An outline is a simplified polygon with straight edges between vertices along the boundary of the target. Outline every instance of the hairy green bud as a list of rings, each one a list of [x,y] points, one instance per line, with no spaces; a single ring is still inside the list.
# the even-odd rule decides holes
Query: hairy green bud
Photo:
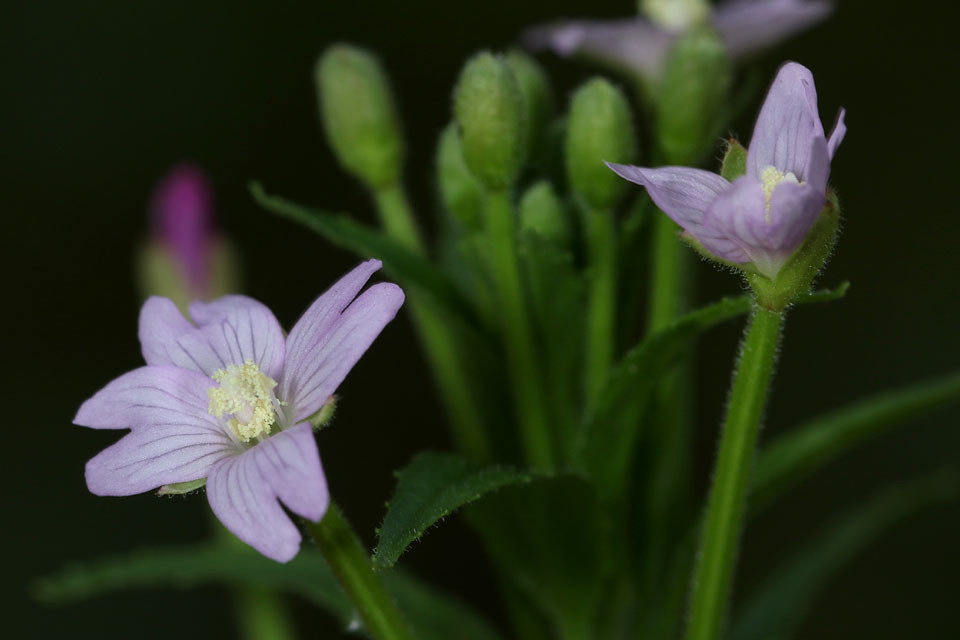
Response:
[[[519,84],[503,58],[484,51],[470,59],[462,71],[455,93],[454,105],[464,159],[472,174],[488,189],[501,190],[509,187],[515,180],[521,170],[524,159],[526,143],[524,104]]]
[[[604,210],[612,208],[623,193],[628,184],[607,168],[603,162],[629,164],[635,161],[636,142],[629,104],[622,91],[605,79],[595,77],[579,88],[573,95],[568,118],[565,154],[567,175],[571,189],[591,207]]]
[[[319,59],[315,67],[315,78],[322,124],[333,151],[344,169],[353,175],[372,190],[395,185],[401,176],[404,147],[399,119],[387,77],[376,58],[367,51],[344,44],[330,46]]]
[[[525,111],[527,157],[535,156],[543,144],[547,126],[552,118],[554,110],[554,99],[552,90],[544,70],[532,57],[518,50],[512,50],[507,54],[506,61],[518,83],[522,97]]]
[[[521,198],[519,205],[520,226],[522,231],[532,231],[549,240],[561,245],[565,245],[569,237],[570,230],[566,213],[563,204],[548,181],[542,180],[528,188]]]
[[[730,66],[724,44],[718,35],[708,27],[694,29],[681,36],[673,46],[666,63],[657,101],[657,128],[665,163],[681,165],[698,164],[714,145],[731,78]]]
[[[440,196],[445,210],[452,215],[467,228],[476,229],[482,227],[483,195],[483,188],[466,166],[456,125],[452,123],[441,132],[436,155],[436,170]]]

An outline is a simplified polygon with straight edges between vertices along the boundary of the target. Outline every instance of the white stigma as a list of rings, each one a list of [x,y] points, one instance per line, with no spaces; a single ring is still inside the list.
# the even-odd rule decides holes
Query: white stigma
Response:
[[[674,32],[682,32],[703,21],[707,18],[710,12],[710,5],[704,0],[640,0],[640,10],[656,25],[666,30]]]
[[[229,416],[227,423],[241,441],[246,442],[269,434],[272,427],[276,420],[276,414],[280,404],[273,391],[277,384],[273,379],[263,373],[254,362],[248,360],[242,365],[231,365],[214,373],[212,377],[220,386],[208,388],[209,405],[208,412],[219,418]]]
[[[774,190],[780,183],[785,182],[796,184],[803,184],[793,172],[783,173],[773,166],[768,166],[761,174],[761,181],[765,199],[765,218],[767,223],[771,223],[770,211],[772,194]]]

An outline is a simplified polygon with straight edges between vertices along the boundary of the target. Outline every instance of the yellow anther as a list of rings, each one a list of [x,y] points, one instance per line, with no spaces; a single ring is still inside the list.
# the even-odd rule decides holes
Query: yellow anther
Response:
[[[212,377],[220,386],[208,388],[209,406],[208,410],[210,414],[220,418],[230,416],[227,423],[241,441],[246,442],[258,437],[268,435],[276,419],[277,401],[273,391],[277,384],[273,379],[263,373],[254,362],[248,360],[242,365],[231,365],[214,373]]]
[[[776,186],[783,182],[788,182],[794,184],[801,184],[796,175],[792,172],[783,173],[773,166],[769,166],[761,173],[761,181],[765,199],[765,218],[767,223],[771,223],[770,211],[772,194]]]

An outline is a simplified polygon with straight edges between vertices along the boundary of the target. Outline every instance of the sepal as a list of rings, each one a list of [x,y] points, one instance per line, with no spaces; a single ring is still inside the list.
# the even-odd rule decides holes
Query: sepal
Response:
[[[720,170],[720,175],[731,183],[741,176],[746,174],[747,150],[739,141],[734,138],[727,139],[727,147],[724,154]]]
[[[191,493],[200,489],[206,485],[207,479],[201,478],[196,480],[165,485],[161,486],[157,491],[157,496],[176,495],[182,495]]]

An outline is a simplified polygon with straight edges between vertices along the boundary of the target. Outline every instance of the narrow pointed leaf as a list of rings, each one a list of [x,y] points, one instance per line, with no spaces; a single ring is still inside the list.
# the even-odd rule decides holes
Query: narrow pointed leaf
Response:
[[[960,400],[960,371],[947,376],[922,382],[903,389],[885,392],[862,400],[814,419],[778,437],[759,454],[753,476],[753,492],[750,506],[755,512],[774,501],[790,488],[807,476],[851,449],[893,426],[904,423],[934,409]]]
[[[687,314],[667,327],[646,337],[636,346],[628,352],[612,372],[598,401],[588,410],[581,436],[580,462],[605,493],[616,491],[630,463],[640,426],[640,419],[660,379],[675,364],[698,335],[717,324],[748,312],[753,304],[749,296],[727,298]],[[819,303],[838,299],[846,293],[850,283],[845,282],[833,290],[814,291],[798,298],[797,304]]]
[[[960,475],[952,468],[883,491],[864,505],[846,513],[814,539],[797,551],[760,584],[736,618],[731,639],[736,640],[787,640],[795,636],[803,617],[832,576],[881,533],[900,520],[920,509],[960,498]]]
[[[381,567],[392,567],[410,543],[422,536],[437,521],[451,514],[461,507],[501,488],[529,483],[535,476],[531,473],[500,465],[485,466],[473,463],[457,454],[426,452],[415,456],[408,466],[397,474],[398,482],[379,532],[379,537],[374,556],[374,564]]]
[[[276,196],[269,195],[259,183],[253,182],[249,188],[255,200],[268,211],[299,223],[317,233],[335,245],[352,251],[364,258],[377,258],[383,262],[385,272],[400,281],[401,285],[418,288],[431,296],[441,305],[457,316],[469,326],[476,326],[475,316],[470,303],[443,271],[399,242],[375,229],[359,222],[347,214],[334,214],[317,209],[308,208]]]
[[[358,616],[341,589],[320,552],[314,548],[303,548],[296,558],[287,564],[276,563],[248,549],[229,545],[204,545],[195,547],[174,547],[138,551],[122,556],[109,557],[67,567],[56,574],[37,580],[32,586],[33,593],[39,600],[52,604],[73,602],[112,592],[136,588],[172,587],[185,589],[215,583],[257,587],[299,595],[328,612],[347,630],[364,635]],[[454,637],[466,640],[498,640],[499,636],[486,620],[465,604],[403,572],[389,571],[382,574],[388,588],[423,640],[447,640]]]

